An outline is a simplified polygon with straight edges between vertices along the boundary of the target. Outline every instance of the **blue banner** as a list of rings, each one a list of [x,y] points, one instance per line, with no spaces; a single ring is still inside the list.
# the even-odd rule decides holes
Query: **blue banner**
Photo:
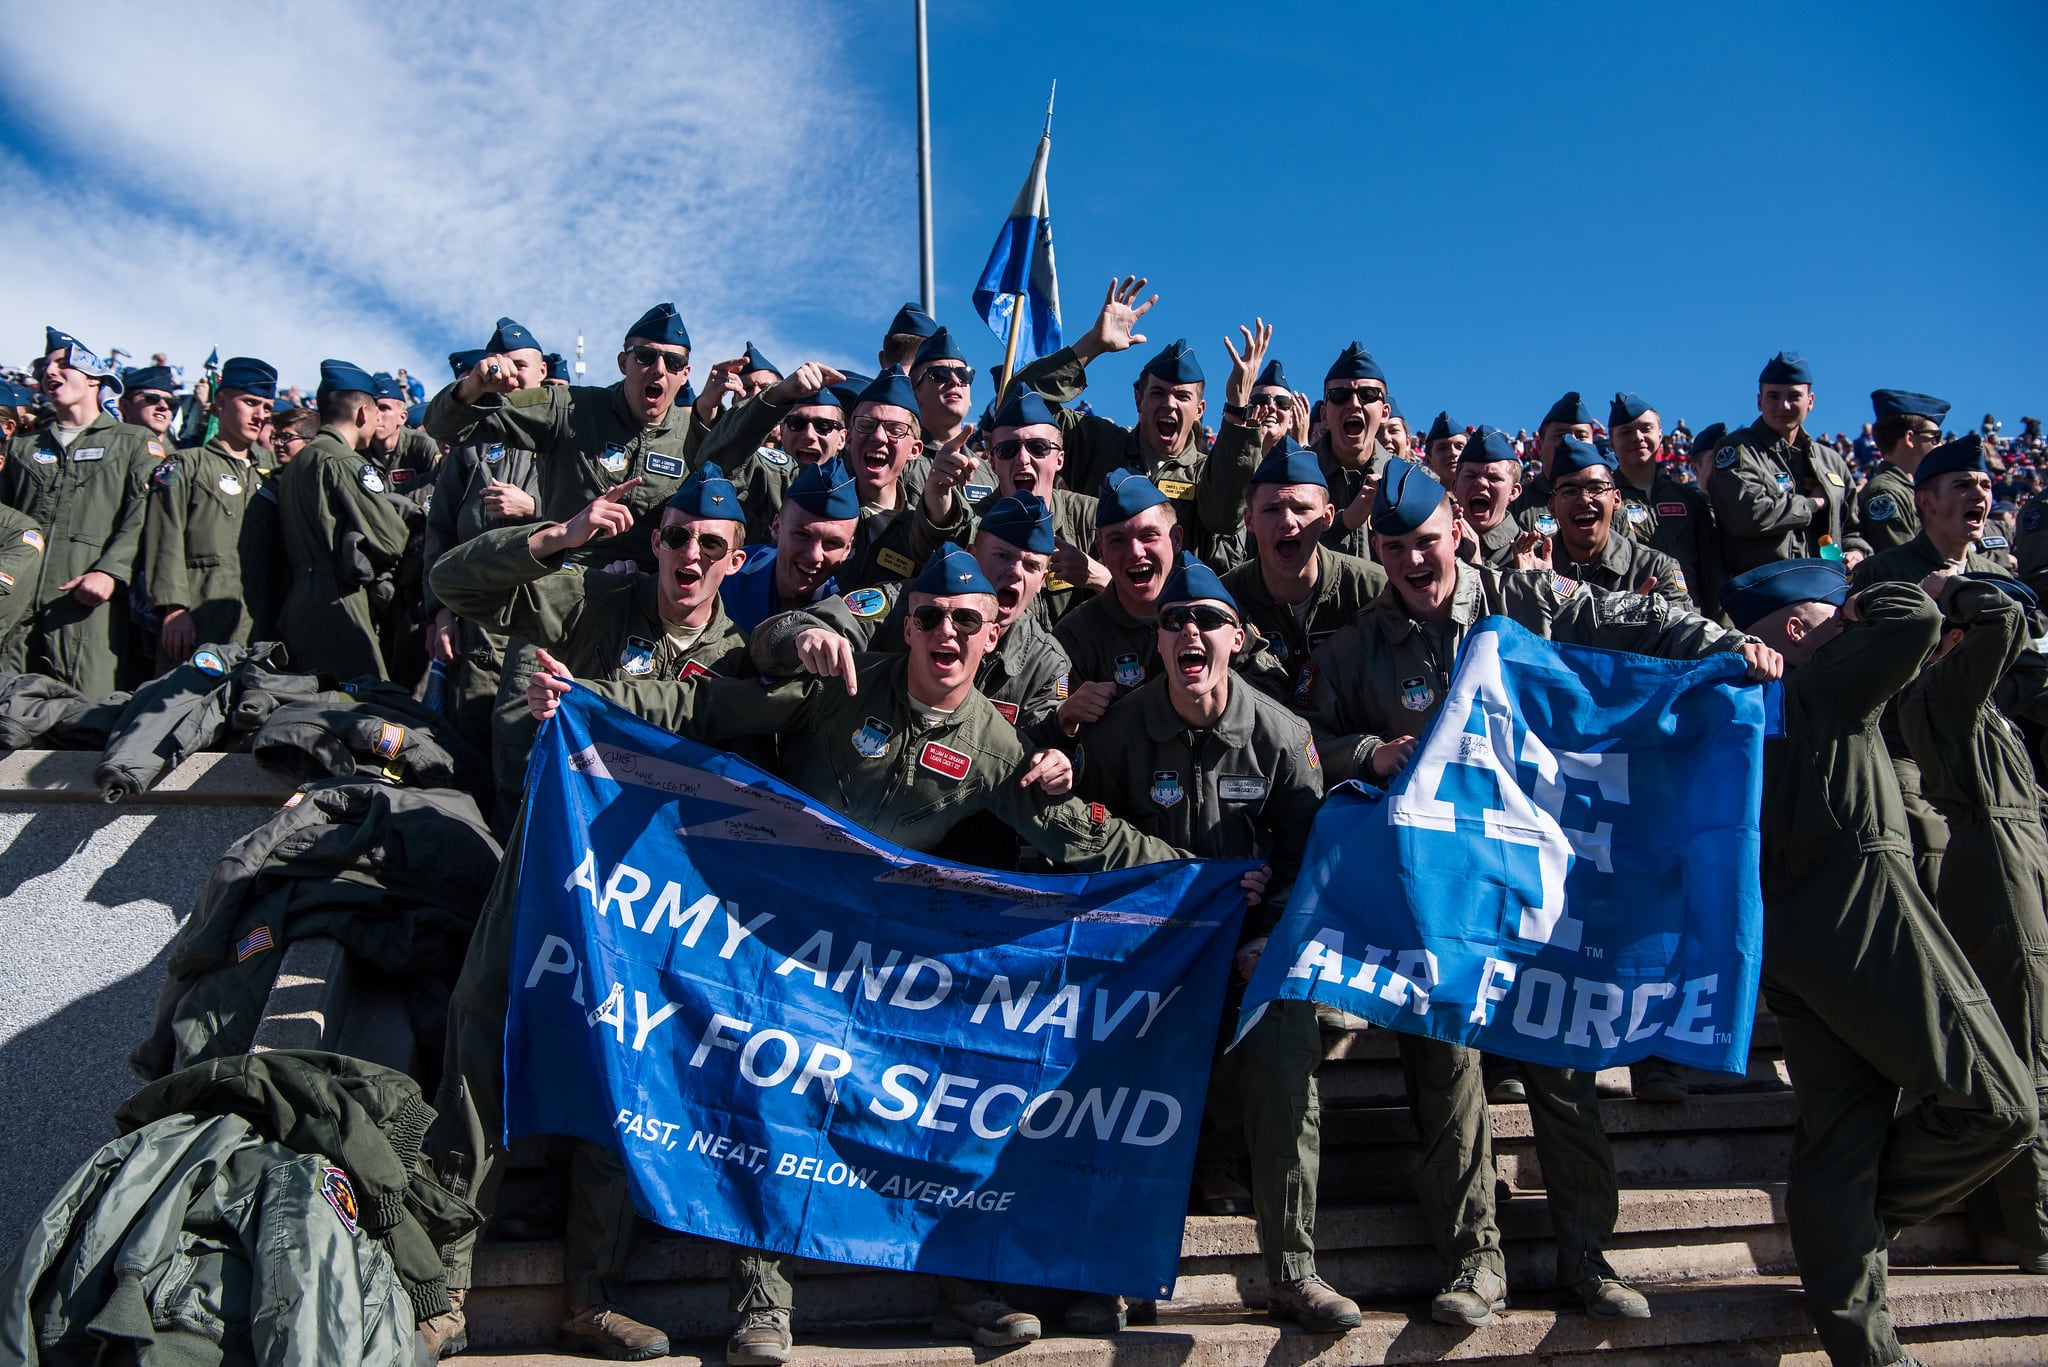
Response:
[[[1388,792],[1349,783],[1330,793],[1313,827],[1301,874],[1248,990],[1241,1030],[1264,1001],[1316,999],[1385,1026],[1536,1063],[1590,1070],[1654,1055],[1685,1065],[1737,1074],[1745,1072],[1761,958],[1758,820],[1767,689],[1747,683],[1740,656],[1672,661],[1553,643],[1497,616],[1481,621],[1466,638],[1443,706]]]
[[[1087,876],[1024,876],[941,862],[883,841],[739,759],[675,737],[579,689],[540,735],[529,771],[506,1040],[506,1134],[564,1133],[615,1149],[625,1159],[639,1210],[663,1226],[751,1247],[838,1262],[1140,1296],[1168,1296],[1176,1274],[1194,1149],[1242,903],[1243,862],[1184,861]]]

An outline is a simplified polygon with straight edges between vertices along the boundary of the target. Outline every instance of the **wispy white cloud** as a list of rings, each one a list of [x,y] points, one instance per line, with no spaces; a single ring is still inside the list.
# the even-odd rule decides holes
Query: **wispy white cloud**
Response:
[[[149,42],[98,44],[89,63],[76,62],[76,26],[51,9],[20,11],[0,34],[14,153],[0,152],[9,211],[0,217],[0,253],[19,264],[0,334],[0,354],[19,364],[38,349],[46,320],[102,350],[166,351],[191,366],[213,346],[272,358],[290,378],[309,380],[325,354],[441,377],[448,345],[480,345],[500,312],[520,318],[551,348],[568,352],[579,329],[602,377],[623,327],[652,302],[676,299],[707,363],[751,338],[785,361],[811,348],[819,309],[859,321],[848,335],[873,336],[916,276],[909,153],[860,79],[870,58],[845,40],[842,12],[651,6],[263,6],[229,3],[186,8],[151,21]]]

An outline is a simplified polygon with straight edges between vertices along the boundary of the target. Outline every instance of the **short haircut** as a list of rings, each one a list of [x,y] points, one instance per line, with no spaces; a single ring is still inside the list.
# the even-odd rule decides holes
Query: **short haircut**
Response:
[[[357,407],[366,404],[375,409],[375,401],[372,395],[363,391],[343,390],[323,392],[317,395],[317,410],[322,423],[352,421]]]
[[[882,350],[885,365],[898,365],[908,369],[914,362],[918,351],[927,339],[916,332],[889,333],[884,338]]]
[[[1909,433],[1923,424],[1934,421],[1922,415],[1904,414],[1893,414],[1877,420],[1873,427],[1873,438],[1881,453],[1888,455]]]

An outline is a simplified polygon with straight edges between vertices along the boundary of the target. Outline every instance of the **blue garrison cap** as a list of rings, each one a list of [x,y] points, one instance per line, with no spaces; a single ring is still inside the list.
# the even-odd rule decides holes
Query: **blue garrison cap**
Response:
[[[707,462],[696,470],[678,486],[668,500],[666,506],[694,518],[731,520],[745,522],[745,516],[736,489],[716,462]]]
[[[1404,535],[1421,527],[1445,500],[1446,490],[1428,471],[1418,464],[1401,458],[1388,460],[1372,509],[1370,527],[1374,533],[1384,535]]]
[[[374,396],[377,390],[377,383],[370,373],[351,363],[342,360],[328,359],[321,362],[320,371],[321,376],[317,391],[319,395],[344,392],[356,392]]]
[[[1552,456],[1551,473],[1553,479],[1568,474],[1595,468],[1614,470],[1618,466],[1610,448],[1565,434],[1557,443]]]
[[[742,370],[742,374],[763,371],[773,373],[780,379],[784,373],[757,349],[750,339],[746,344]]]
[[[1098,493],[1097,522],[1098,529],[1124,522],[1151,508],[1170,501],[1153,481],[1135,469],[1124,467],[1110,471],[1105,477]]]
[[[1284,371],[1282,363],[1278,358],[1268,361],[1254,382],[1254,387],[1280,387],[1292,391],[1292,385]]]
[[[10,381],[0,380],[0,407],[9,408],[32,407],[35,402],[35,395],[27,389]]]
[[[644,314],[627,330],[626,337],[687,348],[691,346],[689,334],[673,303],[657,304]]]
[[[1608,424],[1610,430],[1625,423],[1635,421],[1655,407],[1635,392],[1615,393],[1611,402]]]
[[[784,500],[796,503],[814,516],[829,520],[849,520],[860,516],[860,503],[854,480],[843,462],[835,458],[804,465],[788,487]]]
[[[2029,613],[2039,610],[2040,599],[2033,589],[2021,580],[2002,574],[1979,571],[1969,571],[1957,576],[1963,579],[1991,585],[2010,597]]]
[[[427,402],[416,402],[408,406],[406,426],[417,428],[423,427],[424,419],[428,406]]]
[[[1057,414],[1052,404],[1036,391],[1020,387],[1014,389],[1008,399],[996,414],[993,421],[993,428],[1017,428],[1036,425],[1057,425]]]
[[[1400,421],[1405,424],[1406,420],[1395,397],[1389,392],[1386,398],[1388,413],[1389,417]]]
[[[812,395],[795,399],[787,406],[792,410],[801,408],[820,407],[838,408],[843,410],[852,406],[844,393],[845,385],[829,385]]]
[[[179,387],[175,372],[167,364],[126,368],[121,376],[124,391],[143,389],[175,394]]]
[[[544,353],[544,360],[547,378],[565,381],[570,379],[569,364],[560,353]]]
[[[1696,452],[1710,451],[1718,447],[1727,434],[1726,424],[1717,422],[1703,428],[1693,436],[1689,450]]]
[[[913,387],[902,367],[892,366],[885,370],[860,391],[857,397],[857,404],[878,404],[894,406],[915,415],[920,411]]]
[[[1542,419],[1542,424],[1559,423],[1567,425],[1592,424],[1596,421],[1578,391],[1569,391],[1551,406]]]
[[[941,546],[907,587],[908,592],[945,596],[969,594],[994,594],[994,590],[971,553],[956,544],[950,542]]]
[[[915,303],[905,303],[897,312],[887,329],[887,335],[913,334],[921,338],[931,337],[937,330],[939,326],[934,318]]]
[[[942,326],[922,343],[914,357],[914,365],[943,360],[966,361],[966,357],[948,328]]]
[[[1315,451],[1299,444],[1292,437],[1283,435],[1257,467],[1250,480],[1250,484],[1313,485],[1328,489],[1328,484]]]
[[[1926,487],[1936,478],[1947,473],[1962,471],[1989,474],[1981,434],[1973,430],[1961,438],[1936,447],[1924,457],[1914,473],[1915,489]]]
[[[273,399],[273,413],[278,414],[296,411],[298,407],[290,397],[281,395]]]
[[[1238,605],[1213,569],[1194,555],[1183,551],[1177,566],[1165,582],[1156,606],[1162,608],[1169,605],[1208,600],[1219,601],[1238,613]]]
[[[465,375],[488,354],[484,349],[467,349],[449,353],[447,360],[454,378],[459,379]]]
[[[872,381],[872,377],[852,371],[844,371],[842,380],[829,386],[829,390],[839,401],[841,407],[849,412],[857,405],[861,394]]]
[[[501,355],[523,349],[541,350],[540,344],[525,327],[509,317],[500,317],[485,350],[487,354]]]
[[[380,400],[396,400],[404,402],[409,400],[409,396],[391,373],[378,372],[372,375],[374,397]]]
[[[1386,379],[1383,370],[1369,352],[1364,349],[1360,343],[1353,341],[1339,356],[1326,373],[1325,385],[1334,380],[1361,379],[1377,380],[1384,386]]]
[[[1765,364],[1759,376],[1758,384],[1812,384],[1812,373],[1805,359],[1798,354],[1781,351]]]
[[[1466,426],[1455,419],[1446,410],[1439,413],[1432,422],[1425,437],[1425,445],[1463,434],[1467,431]]]
[[[1847,570],[1840,562],[1816,558],[1797,558],[1768,563],[1732,578],[1719,590],[1722,610],[1738,629],[1746,630],[1774,611],[1800,603],[1818,601],[1840,606],[1847,598],[1849,590]]]
[[[1514,449],[1512,438],[1500,428],[1482,424],[1473,433],[1459,456],[1458,464],[1487,464],[1504,461],[1520,464],[1522,459]]]
[[[1050,507],[1032,491],[1020,490],[996,501],[981,521],[979,528],[1026,552],[1050,555],[1056,548],[1056,539]]]
[[[1871,396],[1875,418],[1879,420],[1896,416],[1919,416],[1927,418],[1939,425],[1950,411],[1951,405],[1945,400],[1919,393],[1886,389],[1872,392]]]
[[[219,384],[224,389],[237,389],[265,399],[275,399],[278,374],[275,368],[258,358],[237,356],[228,358],[222,365],[219,372]]]
[[[1204,383],[1205,377],[1196,357],[1185,338],[1177,339],[1146,363],[1140,373],[1140,382],[1147,376],[1156,376],[1169,385]]]

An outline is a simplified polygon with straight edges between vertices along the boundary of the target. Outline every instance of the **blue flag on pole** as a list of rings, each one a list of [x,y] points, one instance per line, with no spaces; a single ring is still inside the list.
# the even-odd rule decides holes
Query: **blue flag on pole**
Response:
[[[1018,339],[1016,358],[1018,367],[1061,348],[1062,335],[1046,176],[1050,144],[1049,134],[1042,136],[1028,176],[998,236],[972,296],[977,313],[1007,348],[1014,312],[1022,295],[1023,326]]]
[[[1746,683],[1739,655],[1678,662],[1550,642],[1499,616],[1481,621],[1464,642],[1445,703],[1389,792],[1347,783],[1330,794],[1317,817],[1294,890],[1247,992],[1241,1031],[1264,1001],[1319,1000],[1388,1027],[1542,1064],[1590,1070],[1654,1055],[1685,1065],[1738,1074],[1745,1071],[1762,953],[1758,821],[1767,690]]]
[[[665,1226],[745,1246],[845,1263],[1152,1297],[1171,1294],[1211,1054],[1242,908],[1243,861],[1183,861],[1086,876],[1025,876],[943,863],[886,842],[735,757],[692,744],[577,689],[539,738],[528,778],[505,1052],[506,1134],[565,1133],[614,1150],[624,1158],[637,1208]]]

